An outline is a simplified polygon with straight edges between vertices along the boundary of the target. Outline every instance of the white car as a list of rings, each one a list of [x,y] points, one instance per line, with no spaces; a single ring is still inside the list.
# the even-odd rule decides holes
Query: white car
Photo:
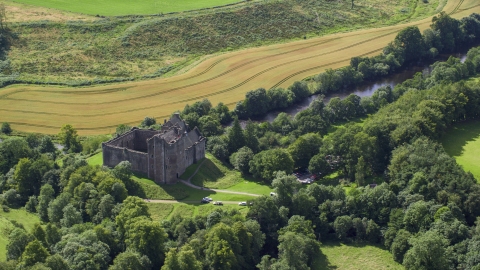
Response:
[[[274,192],[270,192],[270,196],[275,196],[278,195]]]
[[[239,202],[238,205],[241,206],[245,206],[248,204],[245,202]]]

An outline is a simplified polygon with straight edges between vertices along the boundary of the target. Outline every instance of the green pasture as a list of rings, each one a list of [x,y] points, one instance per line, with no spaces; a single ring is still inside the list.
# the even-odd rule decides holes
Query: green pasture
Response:
[[[325,270],[341,269],[344,270],[368,270],[372,269],[379,270],[400,270],[405,268],[394,261],[392,255],[386,250],[379,246],[360,244],[343,244],[336,242],[328,242],[321,245],[321,254],[317,259],[312,269]]]
[[[4,212],[0,210],[0,261],[6,261],[6,247],[8,243],[8,238],[10,233],[15,227],[11,221],[15,221],[23,225],[26,230],[30,232],[34,224],[40,222],[40,221],[37,215],[29,213],[23,209],[10,209],[10,212]]]
[[[457,163],[463,167],[465,171],[470,171],[479,182],[480,180],[480,121],[469,121],[461,123],[457,123],[448,130],[446,134],[441,140],[441,142],[445,150],[448,154],[456,159]]]
[[[96,0],[44,0],[40,1],[36,0],[15,0],[14,2],[38,6],[91,15],[113,16],[126,15],[142,15],[157,14],[193,10],[218,6],[239,2],[238,0],[183,0],[179,1],[171,0],[142,0],[138,1],[120,0],[104,0],[100,1]]]

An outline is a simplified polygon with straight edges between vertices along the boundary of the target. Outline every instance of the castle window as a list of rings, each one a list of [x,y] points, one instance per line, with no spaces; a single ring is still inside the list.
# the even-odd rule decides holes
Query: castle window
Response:
[[[153,158],[153,154],[152,153],[151,158]]]

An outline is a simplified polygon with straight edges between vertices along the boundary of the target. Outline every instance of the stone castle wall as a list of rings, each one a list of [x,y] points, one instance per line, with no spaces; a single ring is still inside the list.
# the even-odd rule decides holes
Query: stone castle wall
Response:
[[[150,130],[146,130],[135,128],[120,136],[102,144],[104,166],[114,167],[122,161],[129,161],[132,165],[132,170],[146,175],[151,179],[158,183],[173,184],[178,181],[178,177],[184,173],[187,167],[195,163],[199,160],[205,157],[205,140],[196,128],[187,133],[188,128],[178,115],[173,118],[175,124],[169,121],[160,131]]]
[[[130,162],[132,166],[132,171],[137,172],[144,174],[148,174],[148,163],[147,159],[149,154],[122,147],[110,146],[112,145],[102,144],[103,158],[103,162],[104,166],[112,167],[113,168],[121,162],[126,160]]]

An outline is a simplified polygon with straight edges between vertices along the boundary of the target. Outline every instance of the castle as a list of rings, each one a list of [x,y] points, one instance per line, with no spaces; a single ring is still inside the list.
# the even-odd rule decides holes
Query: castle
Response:
[[[165,121],[160,130],[143,129],[133,128],[129,131],[109,141],[102,144],[104,166],[113,167],[123,161],[130,161],[133,171],[146,175],[151,179],[158,183],[173,184],[177,182],[178,177],[184,173],[186,168],[201,159],[205,157],[205,139],[196,127],[189,132],[188,126],[180,117],[176,112],[169,121]]]

